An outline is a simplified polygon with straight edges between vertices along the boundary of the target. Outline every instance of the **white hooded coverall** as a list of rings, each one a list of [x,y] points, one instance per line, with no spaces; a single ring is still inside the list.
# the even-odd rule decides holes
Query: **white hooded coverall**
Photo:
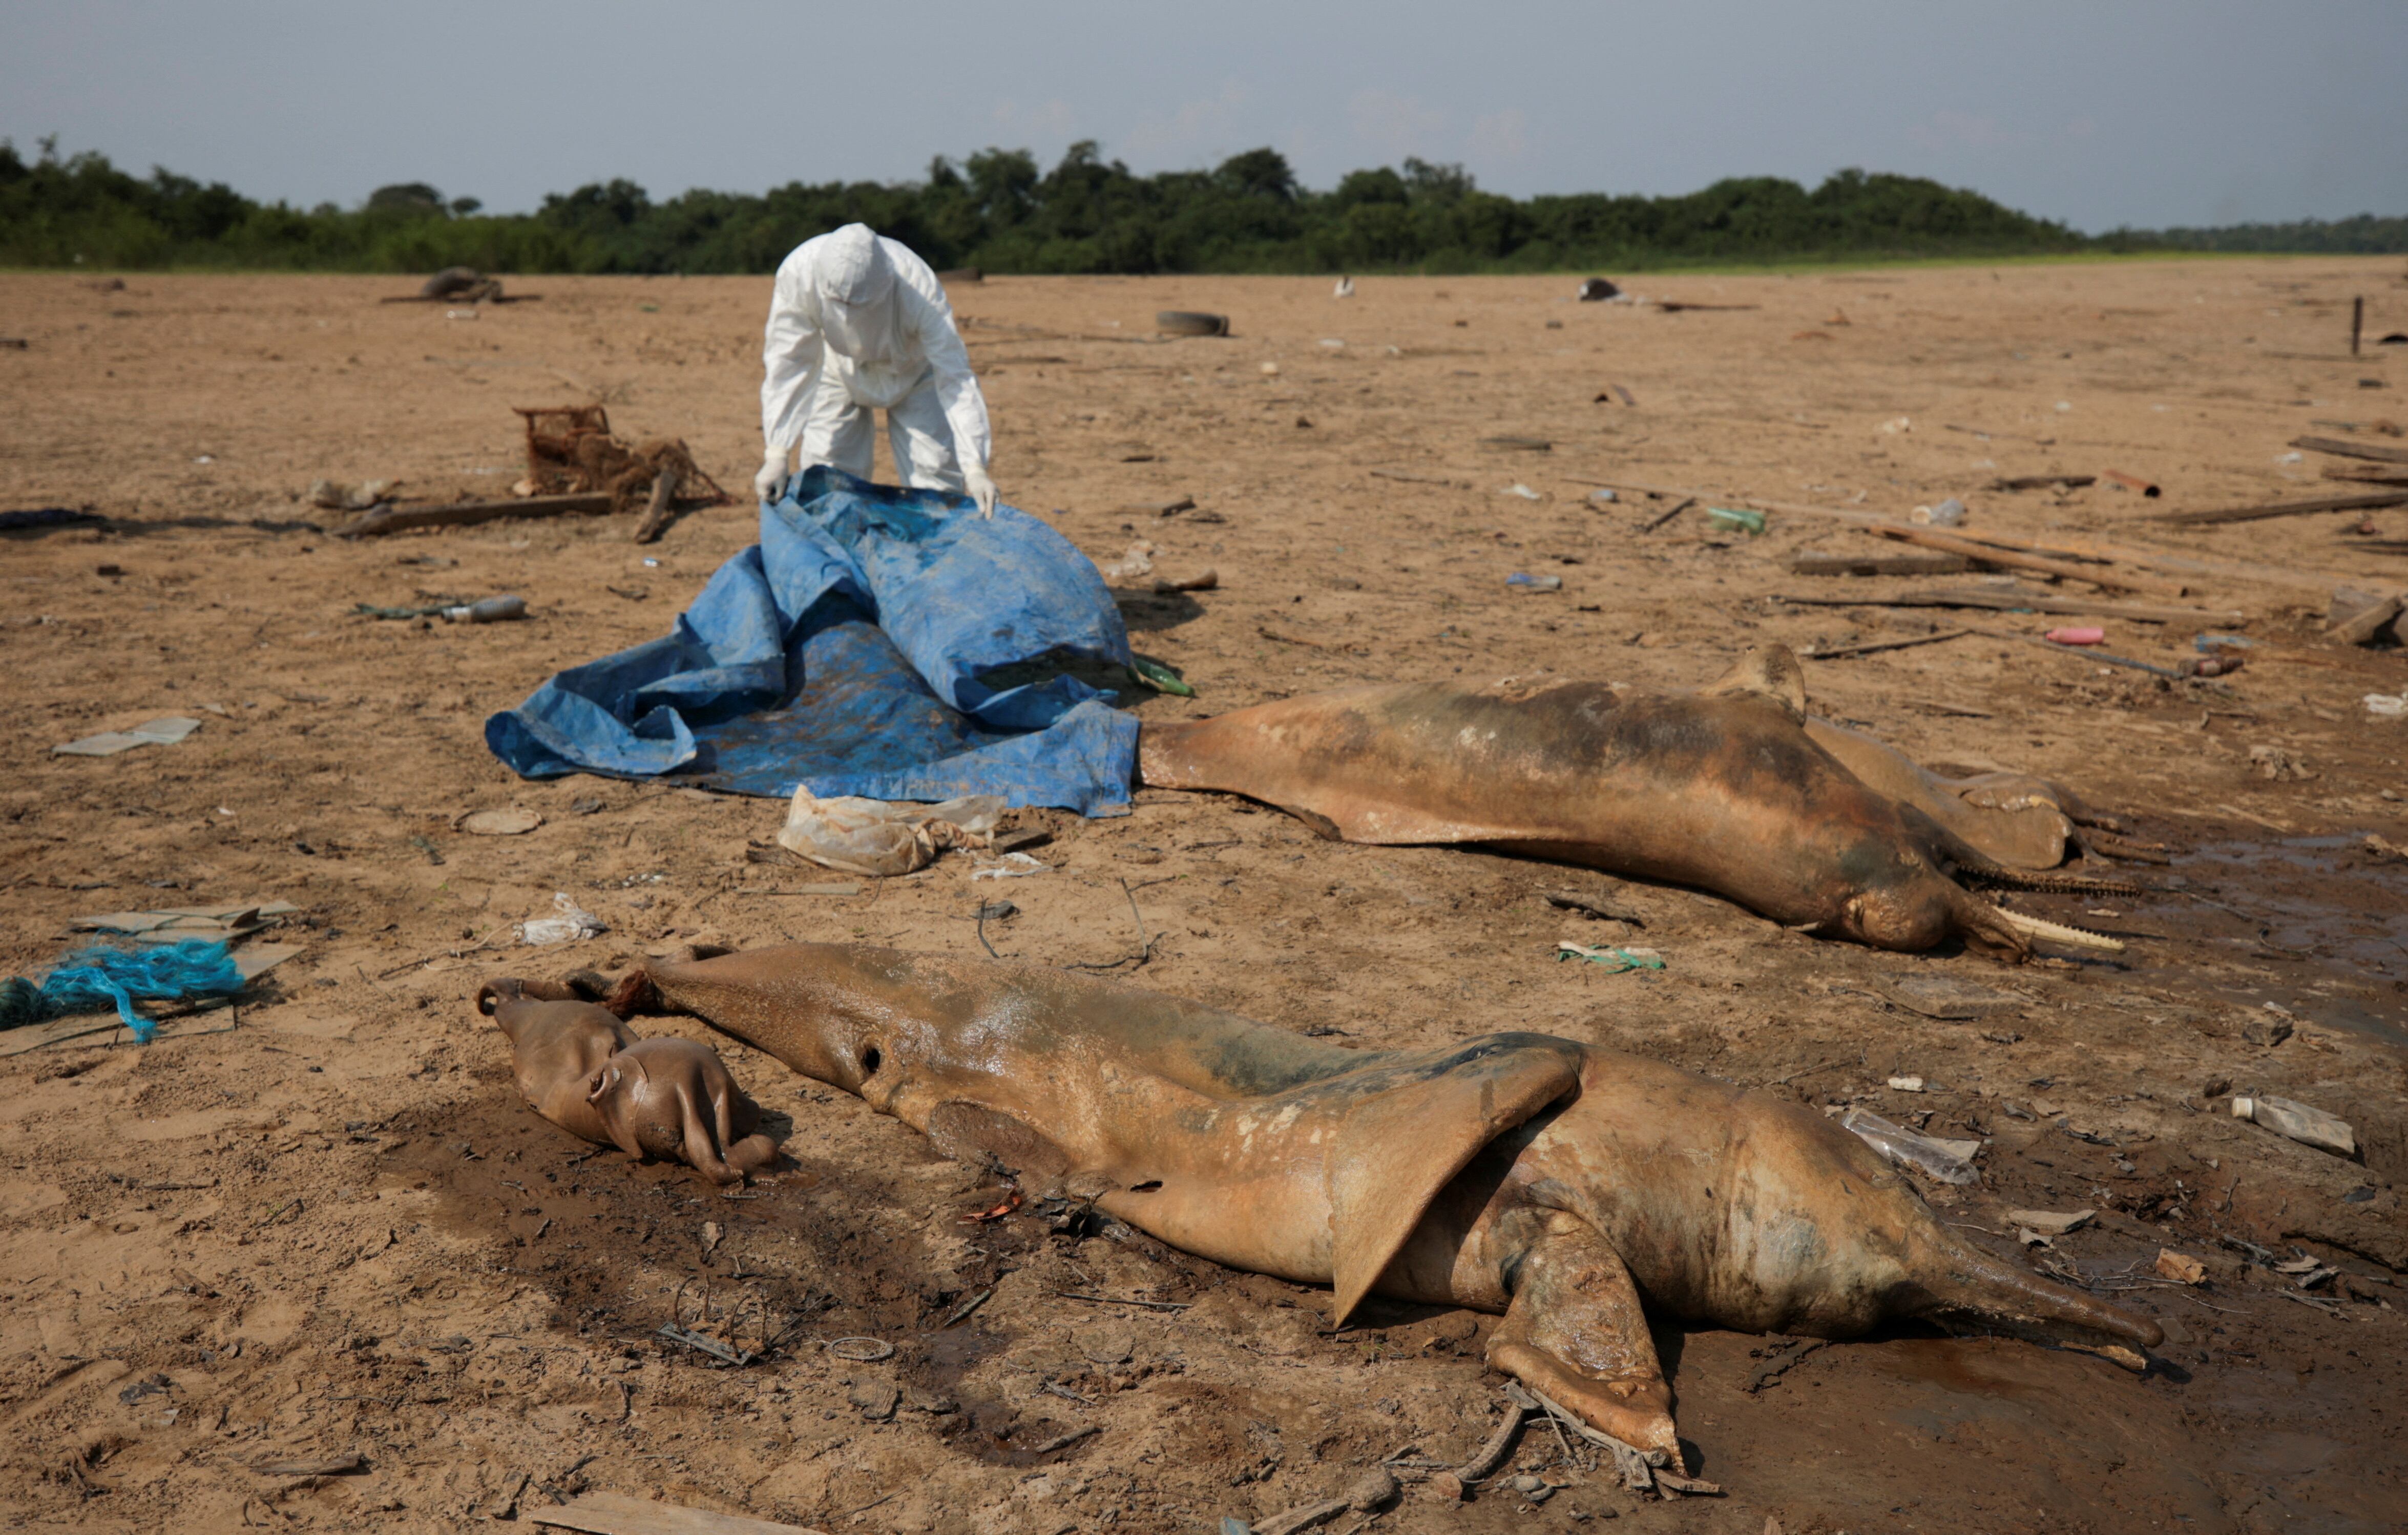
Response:
[[[802,466],[820,462],[866,479],[872,473],[871,409],[886,410],[891,452],[901,481],[914,488],[993,494],[985,471],[991,450],[987,411],[943,290],[929,266],[907,247],[855,222],[800,244],[780,265],[765,335],[762,403],[766,475],[797,447]]]

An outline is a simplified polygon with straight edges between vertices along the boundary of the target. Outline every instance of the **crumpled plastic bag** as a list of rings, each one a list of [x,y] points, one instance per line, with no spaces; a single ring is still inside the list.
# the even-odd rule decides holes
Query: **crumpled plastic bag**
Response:
[[[842,872],[878,877],[906,874],[928,866],[947,848],[985,843],[1007,806],[1001,796],[968,796],[932,805],[884,801],[853,796],[818,799],[806,785],[796,785],[786,822],[775,839],[780,845],[818,865]]]
[[[556,892],[553,900],[554,909],[561,914],[551,918],[531,918],[518,925],[518,935],[523,942],[533,946],[576,941],[598,936],[608,930],[606,925],[595,915],[578,907],[566,892]]]

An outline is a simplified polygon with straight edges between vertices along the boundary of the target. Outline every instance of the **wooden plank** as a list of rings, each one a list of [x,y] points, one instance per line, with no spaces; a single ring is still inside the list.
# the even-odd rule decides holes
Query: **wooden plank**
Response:
[[[598,1491],[582,1492],[563,1507],[524,1507],[523,1514],[537,1524],[602,1535],[819,1535],[819,1531],[782,1523],[721,1513]]]
[[[337,537],[351,538],[374,536],[418,527],[468,525],[514,517],[536,517],[571,513],[598,513],[610,511],[613,498],[606,493],[448,503],[425,503],[396,505],[378,513],[373,511],[332,532]]]
[[[2322,471],[2322,478],[2330,481],[2362,482],[2391,485],[2408,485],[2408,466],[2327,466]]]
[[[1956,574],[1969,569],[1970,561],[1964,556],[1935,552],[1925,553],[1875,554],[1840,554],[1803,552],[1791,557],[1791,574],[1805,576],[1914,576]]]
[[[2058,535],[2049,542],[2061,550],[2173,575],[2214,576],[2239,582],[2320,593],[2355,578],[2296,565],[2248,565],[2096,539],[2072,538]],[[1739,494],[1718,495],[1712,492],[1625,480],[1565,476],[1566,481],[1675,497],[1686,496],[1773,511],[1820,517],[1865,527],[1908,526],[1885,517],[1853,509],[1776,500]],[[2029,551],[2042,547],[2031,541],[1994,533],[1959,530],[1971,541],[2004,548]],[[2178,588],[2161,595],[2185,595]]]
[[[2295,502],[2273,503],[2156,515],[2152,521],[2183,525],[2218,524],[2340,511],[2369,510],[2408,504],[2408,487],[2394,490],[2315,498]]]
[[[2107,569],[2073,564],[2002,549],[1931,529],[1892,524],[1870,529],[1878,535],[1930,548],[1967,555],[1978,562],[2077,581],[2107,588],[2153,592],[2169,595],[2184,595],[2180,586]]]
[[[1829,649],[1799,653],[1800,659],[1830,659],[1867,654],[1918,646],[1948,640],[1974,634],[1974,629],[1958,628],[1928,635],[1892,640],[1869,642]]]
[[[2386,463],[2408,465],[2408,448],[2394,448],[2340,438],[2309,436],[2294,439],[2289,443],[2292,448],[2335,455]]]
[[[1966,608],[2005,611],[2023,610],[2047,614],[2109,617],[2146,623],[2240,627],[2249,622],[2245,612],[2130,603],[2021,590],[1993,591],[1972,587],[1874,595],[1839,596],[1781,595],[1778,600],[1798,605],[1842,607]]]

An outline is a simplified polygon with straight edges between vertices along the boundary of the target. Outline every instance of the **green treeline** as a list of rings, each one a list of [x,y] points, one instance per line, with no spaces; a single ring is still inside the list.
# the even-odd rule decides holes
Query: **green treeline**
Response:
[[[49,138],[32,162],[0,139],[0,265],[424,272],[457,264],[500,273],[764,273],[804,238],[856,220],[905,242],[939,268],[975,265],[996,273],[1315,272],[1604,270],[1727,262],[2189,249],[2401,251],[2408,248],[2408,222],[2398,219],[2091,237],[1924,179],[1842,170],[1811,192],[1781,178],[1732,178],[1685,196],[1555,195],[1518,200],[1484,192],[1460,168],[1408,159],[1401,167],[1354,171],[1327,193],[1301,188],[1284,157],[1268,148],[1236,155],[1213,170],[1137,175],[1081,142],[1045,172],[1028,151],[989,149],[957,162],[939,156],[917,183],[791,183],[758,195],[696,190],[660,203],[625,179],[550,195],[534,214],[485,215],[472,197],[450,201],[423,182],[380,187],[355,208],[266,204],[161,169],[138,179],[92,152],[62,158]]]

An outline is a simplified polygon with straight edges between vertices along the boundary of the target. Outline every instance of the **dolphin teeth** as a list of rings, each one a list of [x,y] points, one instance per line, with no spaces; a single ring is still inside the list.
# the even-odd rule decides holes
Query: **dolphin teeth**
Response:
[[[2030,937],[2048,939],[2067,945],[2110,953],[2124,953],[2127,946],[2119,940],[2077,927],[2055,923],[2000,908],[2000,915],[2010,925]]]

